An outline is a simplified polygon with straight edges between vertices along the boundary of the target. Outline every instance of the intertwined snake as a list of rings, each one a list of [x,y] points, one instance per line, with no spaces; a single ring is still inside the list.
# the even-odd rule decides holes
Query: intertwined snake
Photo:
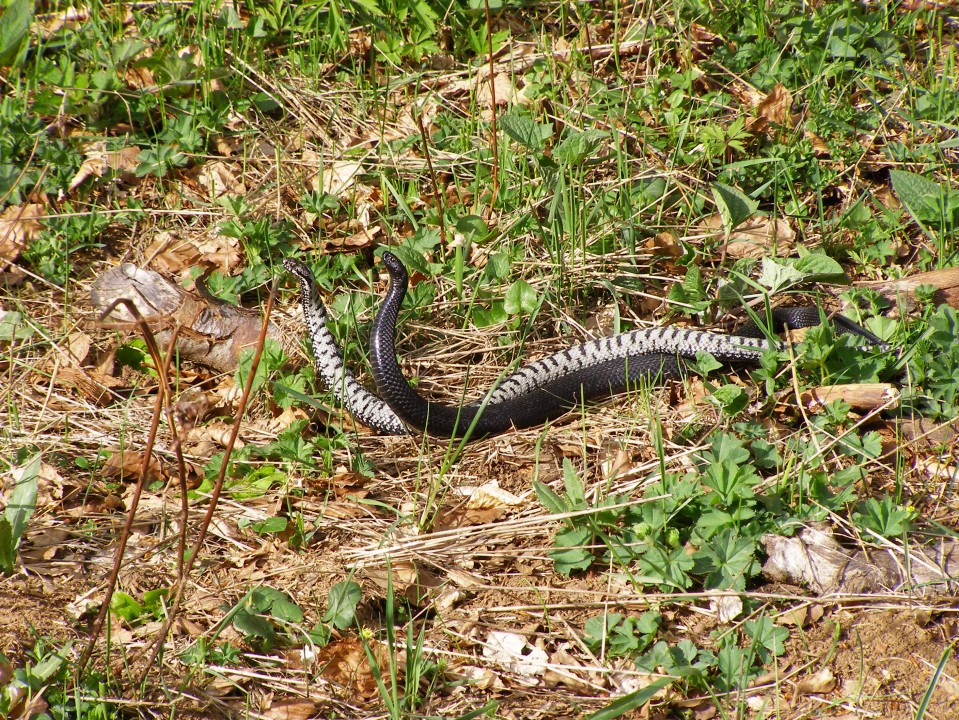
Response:
[[[327,314],[311,271],[297,260],[285,259],[284,266],[300,280],[302,302],[317,371],[336,397],[356,419],[383,434],[408,434],[414,430],[437,436],[478,438],[516,429],[539,425],[591,400],[622,392],[643,379],[681,377],[685,360],[705,351],[721,362],[756,363],[766,351],[783,349],[783,343],[751,335],[756,329],[733,335],[670,327],[637,330],[576,345],[521,367],[484,395],[483,400],[459,406],[446,405],[422,398],[409,384],[397,363],[395,345],[397,316],[408,287],[408,271],[394,254],[385,251],[382,258],[390,277],[390,287],[375,320],[370,340],[371,368],[380,398],[366,390],[344,365],[341,350],[326,325]],[[772,312],[775,324],[792,328],[820,325],[821,315],[816,307],[781,308]],[[841,331],[861,336],[879,346],[882,341],[846,318],[835,316],[831,322]]]

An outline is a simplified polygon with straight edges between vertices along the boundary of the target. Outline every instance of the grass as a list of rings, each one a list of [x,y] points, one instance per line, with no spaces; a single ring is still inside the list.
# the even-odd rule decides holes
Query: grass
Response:
[[[931,537],[955,537],[953,436],[933,439],[957,417],[958,315],[931,285],[892,300],[866,283],[956,268],[958,256],[956,20],[942,11],[893,5],[675,2],[657,6],[450,3],[403,0],[228,6],[207,3],[48,9],[13,0],[0,17],[0,362],[0,472],[4,478],[0,554],[9,637],[0,648],[0,713],[15,717],[221,716],[390,717],[621,716],[651,703],[664,713],[828,717],[838,708],[888,717],[953,717],[959,672],[947,641],[955,604],[947,589],[834,594],[826,599],[762,575],[768,534],[792,537],[814,522],[835,531],[846,547],[909,557]],[[402,316],[400,355],[420,389],[451,401],[478,396],[509,367],[595,335],[669,322],[708,328],[745,304],[760,322],[769,303],[818,302],[860,321],[903,355],[857,349],[825,327],[736,374],[700,357],[686,383],[646,388],[539,428],[466,445],[373,436],[350,425],[315,382],[304,352],[294,286],[279,262],[293,253],[314,268],[351,366],[363,370],[369,326],[386,281],[375,256],[387,247],[408,263],[414,279]],[[261,310],[279,277],[278,318],[292,341],[243,359],[233,378],[179,361],[164,382],[160,357],[136,333],[98,327],[85,301],[92,281],[120,262],[152,263],[188,285],[207,267],[206,287],[217,297]],[[865,412],[840,399],[814,414],[799,399],[810,387],[881,381],[901,389],[898,405]],[[215,410],[193,427],[171,414],[148,456],[152,407],[165,387],[180,410],[202,393]],[[92,632],[135,485],[141,494],[104,633]],[[253,386],[233,454],[223,455],[246,382]],[[150,664],[147,649],[176,609],[178,620]],[[906,436],[914,415],[925,418],[927,441]],[[77,376],[110,386],[106,397],[84,392]],[[526,661],[496,653],[503,643],[519,649]],[[176,508],[185,497],[191,508],[186,530]]]

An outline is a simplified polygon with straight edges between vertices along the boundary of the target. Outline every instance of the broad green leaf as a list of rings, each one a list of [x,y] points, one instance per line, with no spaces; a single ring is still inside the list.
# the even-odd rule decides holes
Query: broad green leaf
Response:
[[[906,209],[916,222],[921,225],[929,221],[930,200],[942,196],[943,188],[936,182],[916,173],[899,170],[890,170],[890,178],[893,190]]]
[[[242,633],[247,636],[261,639],[264,649],[270,649],[275,642],[276,636],[275,632],[269,622],[261,616],[241,609],[234,617],[233,622],[234,627]]]
[[[586,507],[584,486],[569,458],[564,458],[563,463],[563,476],[564,486],[571,505],[573,509],[583,509]]]
[[[723,222],[725,232],[728,237],[735,228],[755,213],[759,205],[758,201],[752,199],[736,188],[715,181],[711,187],[712,194]]]
[[[0,342],[11,342],[15,340],[22,340],[30,338],[34,333],[33,327],[23,321],[23,317],[21,313],[13,311],[4,311],[0,310]]]
[[[939,183],[920,175],[903,171],[894,170],[890,172],[893,189],[915,222],[928,233],[926,224],[934,226],[945,232],[951,232],[959,223],[959,191],[951,189],[948,185]]]
[[[511,284],[507,291],[504,300],[504,310],[510,315],[518,315],[524,313],[529,314],[535,311],[537,304],[537,296],[535,291],[525,280],[519,280]]]
[[[568,135],[553,151],[553,158],[560,163],[568,165],[579,165],[594,155],[604,139],[607,137],[607,133],[595,129],[581,132],[576,131]]]
[[[303,612],[299,606],[286,597],[274,601],[270,610],[271,615],[281,621],[297,623],[302,622],[303,618]]]
[[[113,614],[132,624],[142,617],[146,612],[145,608],[129,594],[120,591],[116,591],[111,598],[110,609]]]
[[[4,510],[4,517],[9,521],[15,545],[19,545],[19,540],[26,528],[28,522],[35,510],[38,491],[38,478],[41,465],[41,455],[36,455],[25,465],[19,473],[19,477],[15,480]]]
[[[332,587],[328,594],[328,608],[322,619],[325,622],[330,623],[338,629],[343,630],[351,626],[355,619],[355,609],[362,597],[361,587],[357,583],[350,581],[341,581]]]
[[[802,257],[782,259],[784,263],[791,265],[798,271],[802,273],[806,282],[832,282],[846,280],[845,273],[841,265],[834,259],[822,253],[810,253]]]
[[[727,384],[718,388],[709,396],[709,400],[722,410],[725,415],[730,416],[734,416],[743,410],[747,406],[749,399],[748,395],[742,387],[732,384]]]
[[[757,280],[759,284],[768,289],[770,293],[775,293],[803,281],[805,275],[790,264],[780,262],[770,257],[764,256],[761,260],[761,271]]]
[[[690,363],[691,367],[700,375],[704,377],[714,371],[721,369],[723,366],[713,355],[705,351],[696,351],[696,357],[695,362]]]
[[[289,524],[288,518],[280,517],[276,517],[252,523],[248,526],[258,534],[264,534],[277,533],[285,531]]]
[[[33,0],[12,0],[0,16],[0,67],[11,67],[17,59],[24,41],[27,36],[34,13],[35,4]]]
[[[11,525],[9,521],[6,517],[0,516],[0,571],[7,576],[12,575],[16,556],[16,544],[14,540]]]
[[[568,512],[569,508],[566,502],[548,486],[536,480],[533,484],[536,495],[542,505],[552,514],[560,514]]]
[[[546,139],[553,134],[552,124],[539,124],[523,112],[514,111],[505,114],[499,118],[498,125],[511,139],[529,149],[534,150],[542,150]]]

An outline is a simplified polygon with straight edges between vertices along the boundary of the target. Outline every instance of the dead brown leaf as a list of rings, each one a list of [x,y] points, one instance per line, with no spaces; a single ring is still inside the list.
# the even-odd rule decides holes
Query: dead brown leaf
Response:
[[[4,270],[17,259],[28,244],[39,235],[42,229],[39,219],[44,215],[45,209],[43,205],[38,203],[28,203],[21,205],[7,207],[0,215],[0,271]]]
[[[107,477],[112,477],[127,481],[135,481],[140,478],[143,467],[143,451],[123,450],[124,451],[114,451],[103,467],[103,474]],[[163,467],[158,458],[151,456],[147,469],[147,481],[154,481],[167,478],[168,474]]]
[[[780,82],[756,105],[757,115],[756,120],[762,123],[753,131],[765,130],[769,123],[787,127],[792,127],[790,112],[793,100],[792,93]],[[750,129],[748,122],[746,129]]]
[[[815,604],[813,605],[803,605],[782,613],[777,619],[778,624],[786,626],[806,627],[819,621],[823,616],[825,611],[822,605]]]
[[[191,171],[187,177],[194,181],[194,186],[207,200],[211,201],[224,196],[241,196],[247,194],[247,188],[241,177],[234,173],[234,168],[229,164],[223,161],[215,161],[202,164]]]
[[[202,258],[202,254],[191,239],[182,238],[177,231],[161,231],[156,233],[153,241],[145,251],[146,261],[160,272],[175,275],[197,266]]]
[[[355,185],[357,177],[363,170],[362,163],[350,160],[338,160],[323,168],[323,173],[315,173],[312,179],[313,191],[324,192],[337,198]]]
[[[320,706],[316,703],[312,701],[303,699],[297,699],[293,700],[285,700],[277,702],[272,702],[268,708],[261,712],[262,716],[271,720],[306,720],[314,716]]]
[[[496,480],[492,480],[475,488],[459,488],[460,493],[466,494],[465,500],[449,496],[437,515],[435,526],[435,530],[443,530],[471,525],[481,525],[492,522],[504,516],[510,508],[523,504],[523,500],[501,488]]]
[[[797,684],[795,689],[796,695],[803,695],[828,693],[835,689],[837,681],[833,673],[828,667],[824,667],[815,673],[800,680]]]
[[[734,258],[758,258],[771,255],[782,257],[792,255],[796,250],[795,233],[786,219],[766,216],[757,216],[750,219],[733,229],[723,247],[726,254]],[[700,223],[700,228],[712,235],[724,230],[722,217],[717,213],[708,217]]]
[[[395,561],[386,566],[365,568],[358,574],[373,583],[385,592],[392,588],[392,592],[401,594],[410,602],[415,605],[421,605],[430,594],[443,584],[443,580],[427,569],[411,561]]]
[[[318,651],[317,664],[322,667],[321,675],[328,681],[344,688],[355,696],[367,700],[376,696],[378,688],[370,663],[363,645],[357,638],[345,638],[335,641]],[[373,644],[370,648],[380,667],[384,667],[387,661],[386,650],[377,644]]]
[[[87,180],[94,177],[98,178],[113,174],[119,176],[124,182],[131,183],[137,180],[135,172],[140,163],[138,159],[141,149],[135,146],[126,147],[119,150],[108,151],[105,143],[94,143],[87,147],[86,158],[68,185],[71,193]]]
[[[492,87],[486,78],[479,80],[476,90],[476,101],[483,109],[484,116],[491,114],[491,109],[495,102],[495,106],[507,106],[515,104],[517,100],[517,91],[509,73],[501,72],[494,75]]]
[[[372,247],[376,242],[376,237],[381,233],[382,229],[380,226],[374,226],[367,228],[361,228],[358,232],[346,237],[327,235],[324,239],[323,248],[327,253],[345,251],[352,252],[358,249]]]
[[[76,390],[88,401],[93,404],[102,407],[112,404],[116,399],[115,391],[129,386],[125,381],[105,374],[95,368],[81,368],[62,365],[55,371],[53,382],[59,387],[64,387]],[[38,385],[49,383],[48,378],[44,376],[39,376],[35,379]]]

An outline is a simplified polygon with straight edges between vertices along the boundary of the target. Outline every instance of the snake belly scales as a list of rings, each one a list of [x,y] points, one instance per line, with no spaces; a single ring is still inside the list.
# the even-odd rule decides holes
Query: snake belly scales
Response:
[[[357,420],[384,435],[404,435],[416,431],[440,437],[479,438],[541,424],[589,401],[625,391],[642,379],[682,377],[684,359],[695,359],[697,352],[706,352],[722,363],[756,363],[766,351],[783,349],[783,343],[764,339],[756,326],[733,335],[673,327],[642,329],[585,342],[529,363],[506,377],[481,400],[459,406],[447,405],[422,398],[409,384],[397,362],[395,347],[397,317],[408,286],[408,273],[399,258],[387,251],[382,258],[390,277],[389,290],[376,317],[370,337],[371,369],[380,398],[367,390],[345,366],[339,345],[327,326],[327,313],[310,269],[296,259],[284,259],[285,268],[298,278],[303,309],[317,371],[336,399]],[[798,328],[820,325],[822,317],[817,307],[794,307],[773,310],[774,323],[779,327]],[[831,318],[838,331],[858,335],[881,347],[881,341],[863,328],[840,315]]]

